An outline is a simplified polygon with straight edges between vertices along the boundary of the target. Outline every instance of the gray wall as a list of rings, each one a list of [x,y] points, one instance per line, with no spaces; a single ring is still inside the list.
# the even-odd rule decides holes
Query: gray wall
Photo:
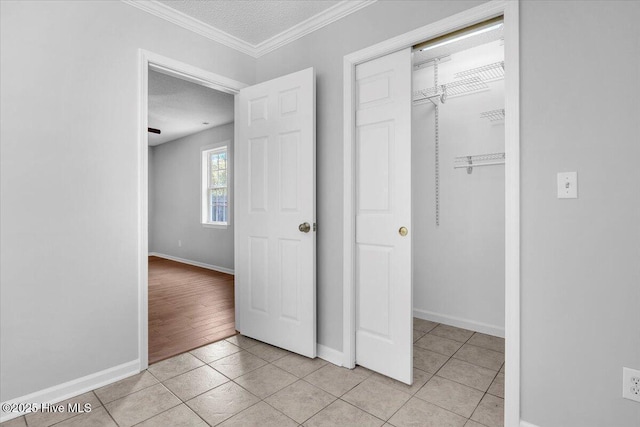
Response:
[[[640,2],[526,2],[521,6],[521,114],[522,338],[522,418],[543,427],[598,426],[640,426],[640,404],[621,398],[622,366],[640,368],[640,174],[637,164],[640,151]],[[560,200],[556,198],[556,173],[577,170],[579,199]],[[607,88],[595,97],[592,90],[601,85]]]
[[[204,227],[201,223],[201,151],[203,147],[221,146],[223,142],[229,141],[229,165],[233,162],[233,141],[234,125],[231,123],[194,134],[172,141],[151,148],[153,161],[150,165],[154,171],[150,177],[150,192],[152,181],[154,190],[150,197],[150,203],[154,206],[153,213],[149,215],[150,233],[149,251],[204,263],[233,270],[234,266],[233,220],[226,229]],[[229,189],[233,188],[233,180],[230,176]],[[233,212],[231,208],[228,216],[232,218]],[[178,247],[178,240],[182,241],[182,246]]]
[[[1,78],[0,101],[2,120],[0,139],[0,229],[0,342],[1,376],[0,400],[5,401],[138,359],[138,161],[138,48],[143,48],[249,84],[254,82],[255,59],[118,1],[0,2],[0,7]]]
[[[488,166],[474,168],[471,175],[464,169],[453,169],[454,158],[460,156],[504,152],[505,133],[504,122],[493,123],[479,116],[483,112],[504,107],[504,79],[488,83],[489,90],[457,97],[451,97],[439,107],[440,225],[435,225],[435,107],[429,102],[415,106],[412,110],[412,180],[413,270],[414,316],[496,335],[504,336],[505,272],[505,166]],[[450,60],[439,64],[439,83],[454,81],[454,73],[479,66],[504,60],[503,47],[497,42],[453,54]],[[433,87],[433,66],[414,71],[414,90]]]

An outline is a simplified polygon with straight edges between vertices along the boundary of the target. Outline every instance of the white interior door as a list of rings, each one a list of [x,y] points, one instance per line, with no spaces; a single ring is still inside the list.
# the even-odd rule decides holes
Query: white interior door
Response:
[[[356,289],[356,363],[410,385],[413,379],[412,314],[411,213],[411,49],[406,49],[356,66],[356,168],[356,224],[355,248],[356,264],[355,275]]]
[[[309,357],[316,357],[316,285],[315,188],[315,71],[310,68],[305,70],[242,89],[237,97],[236,122],[238,138],[235,144],[235,268],[237,325],[242,334]]]

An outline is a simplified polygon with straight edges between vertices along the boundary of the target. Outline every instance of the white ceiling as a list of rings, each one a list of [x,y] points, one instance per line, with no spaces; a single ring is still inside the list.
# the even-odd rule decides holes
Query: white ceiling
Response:
[[[149,74],[148,127],[161,129],[161,134],[148,133],[149,146],[154,146],[214,127],[233,122],[234,116],[234,96],[193,83],[150,70]],[[203,122],[207,122],[206,126]]]
[[[251,56],[258,57],[278,48],[375,2],[375,0],[233,0],[120,0],[135,7]]]
[[[296,0],[277,1],[233,0],[202,1],[194,0],[158,0],[163,4],[253,45],[257,45],[286,30],[341,2],[339,1]]]

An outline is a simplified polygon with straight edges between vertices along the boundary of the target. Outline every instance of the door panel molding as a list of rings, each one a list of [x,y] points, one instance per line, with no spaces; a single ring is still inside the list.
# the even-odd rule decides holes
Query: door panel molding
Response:
[[[356,176],[355,187],[358,198],[355,217],[357,229],[355,239],[357,248],[355,284],[356,288],[356,362],[364,367],[408,384],[412,383],[413,374],[412,305],[412,234],[399,234],[397,230],[403,226],[411,227],[411,132],[412,78],[411,49],[406,48],[356,66],[356,82],[360,94],[356,107]]]
[[[240,91],[237,100],[237,135],[234,160],[235,192],[242,196],[236,197],[235,214],[235,261],[236,305],[241,321],[238,330],[247,336],[310,357],[316,357],[316,237],[314,232],[306,232],[300,224],[316,222],[315,177],[315,74],[313,67],[251,86]]]

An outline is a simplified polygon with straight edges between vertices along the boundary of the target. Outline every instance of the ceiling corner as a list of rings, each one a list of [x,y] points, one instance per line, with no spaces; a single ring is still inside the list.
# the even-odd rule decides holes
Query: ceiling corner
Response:
[[[307,35],[344,17],[376,2],[378,0],[343,0],[343,1],[280,33],[266,40],[255,46],[256,50],[256,57],[259,57]]]
[[[124,3],[137,8],[196,33],[200,35],[255,58],[258,56],[256,47],[249,43],[181,12],[167,6],[156,0],[120,0]]]
[[[344,17],[376,2],[378,0],[344,0],[337,4],[326,9],[311,17],[272,37],[257,44],[253,44],[232,35],[193,17],[170,7],[156,0],[120,0],[124,3],[142,10],[219,43],[255,58],[262,56],[336,21]]]

